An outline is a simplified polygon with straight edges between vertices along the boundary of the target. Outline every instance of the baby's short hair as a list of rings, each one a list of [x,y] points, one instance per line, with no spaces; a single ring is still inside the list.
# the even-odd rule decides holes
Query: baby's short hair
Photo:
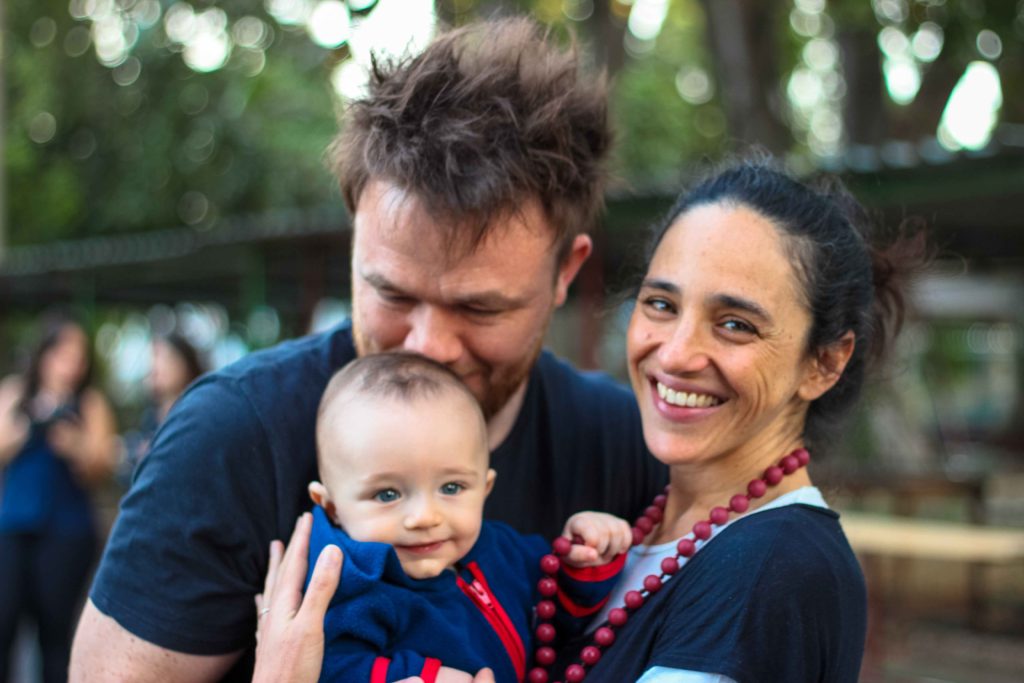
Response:
[[[444,365],[419,354],[404,352],[385,352],[365,356],[351,361],[333,375],[322,396],[317,413],[317,440],[318,463],[324,451],[321,441],[321,425],[325,414],[331,405],[346,394],[356,394],[369,398],[379,398],[410,402],[418,399],[436,397],[448,391],[463,395],[471,405],[480,410],[476,399],[453,371]]]
[[[318,412],[318,420],[328,405],[344,392],[357,392],[367,396],[408,400],[436,396],[448,389],[463,393],[475,402],[473,395],[454,372],[444,365],[422,355],[406,352],[387,352],[370,355],[353,360],[335,374],[328,383],[321,400]]]

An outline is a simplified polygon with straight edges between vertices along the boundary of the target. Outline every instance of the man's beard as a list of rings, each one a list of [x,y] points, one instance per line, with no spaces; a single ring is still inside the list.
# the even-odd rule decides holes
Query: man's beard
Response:
[[[503,408],[528,377],[543,347],[543,335],[539,335],[530,342],[532,346],[519,362],[497,372],[489,366],[473,368],[471,374],[483,379],[482,387],[478,382],[466,384],[477,400],[486,422]],[[358,356],[401,349],[397,346],[390,349],[379,348],[365,335],[361,333],[356,316],[352,316],[353,338]],[[458,375],[459,368],[448,365]]]

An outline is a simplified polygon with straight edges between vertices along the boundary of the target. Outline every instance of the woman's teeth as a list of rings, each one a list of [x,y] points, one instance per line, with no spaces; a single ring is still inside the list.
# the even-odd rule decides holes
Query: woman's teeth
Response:
[[[705,394],[690,393],[682,391],[676,391],[657,381],[657,389],[659,396],[669,404],[682,407],[689,407],[702,408],[715,406],[719,405],[722,401],[716,397]]]

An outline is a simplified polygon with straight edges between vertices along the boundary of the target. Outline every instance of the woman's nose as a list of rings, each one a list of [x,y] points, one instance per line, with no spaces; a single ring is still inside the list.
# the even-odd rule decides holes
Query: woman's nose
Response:
[[[703,326],[696,322],[680,319],[679,323],[663,341],[658,350],[658,357],[661,368],[668,372],[680,374],[690,374],[697,373],[707,368],[710,364],[710,345],[709,332],[704,330]]]

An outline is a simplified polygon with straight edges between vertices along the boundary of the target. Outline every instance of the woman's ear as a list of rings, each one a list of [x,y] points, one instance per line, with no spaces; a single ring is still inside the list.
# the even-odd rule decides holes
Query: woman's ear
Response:
[[[808,361],[810,365],[808,373],[798,390],[799,397],[808,402],[818,399],[836,384],[842,375],[851,357],[855,347],[855,337],[853,331],[847,331],[840,339],[817,350]]]

